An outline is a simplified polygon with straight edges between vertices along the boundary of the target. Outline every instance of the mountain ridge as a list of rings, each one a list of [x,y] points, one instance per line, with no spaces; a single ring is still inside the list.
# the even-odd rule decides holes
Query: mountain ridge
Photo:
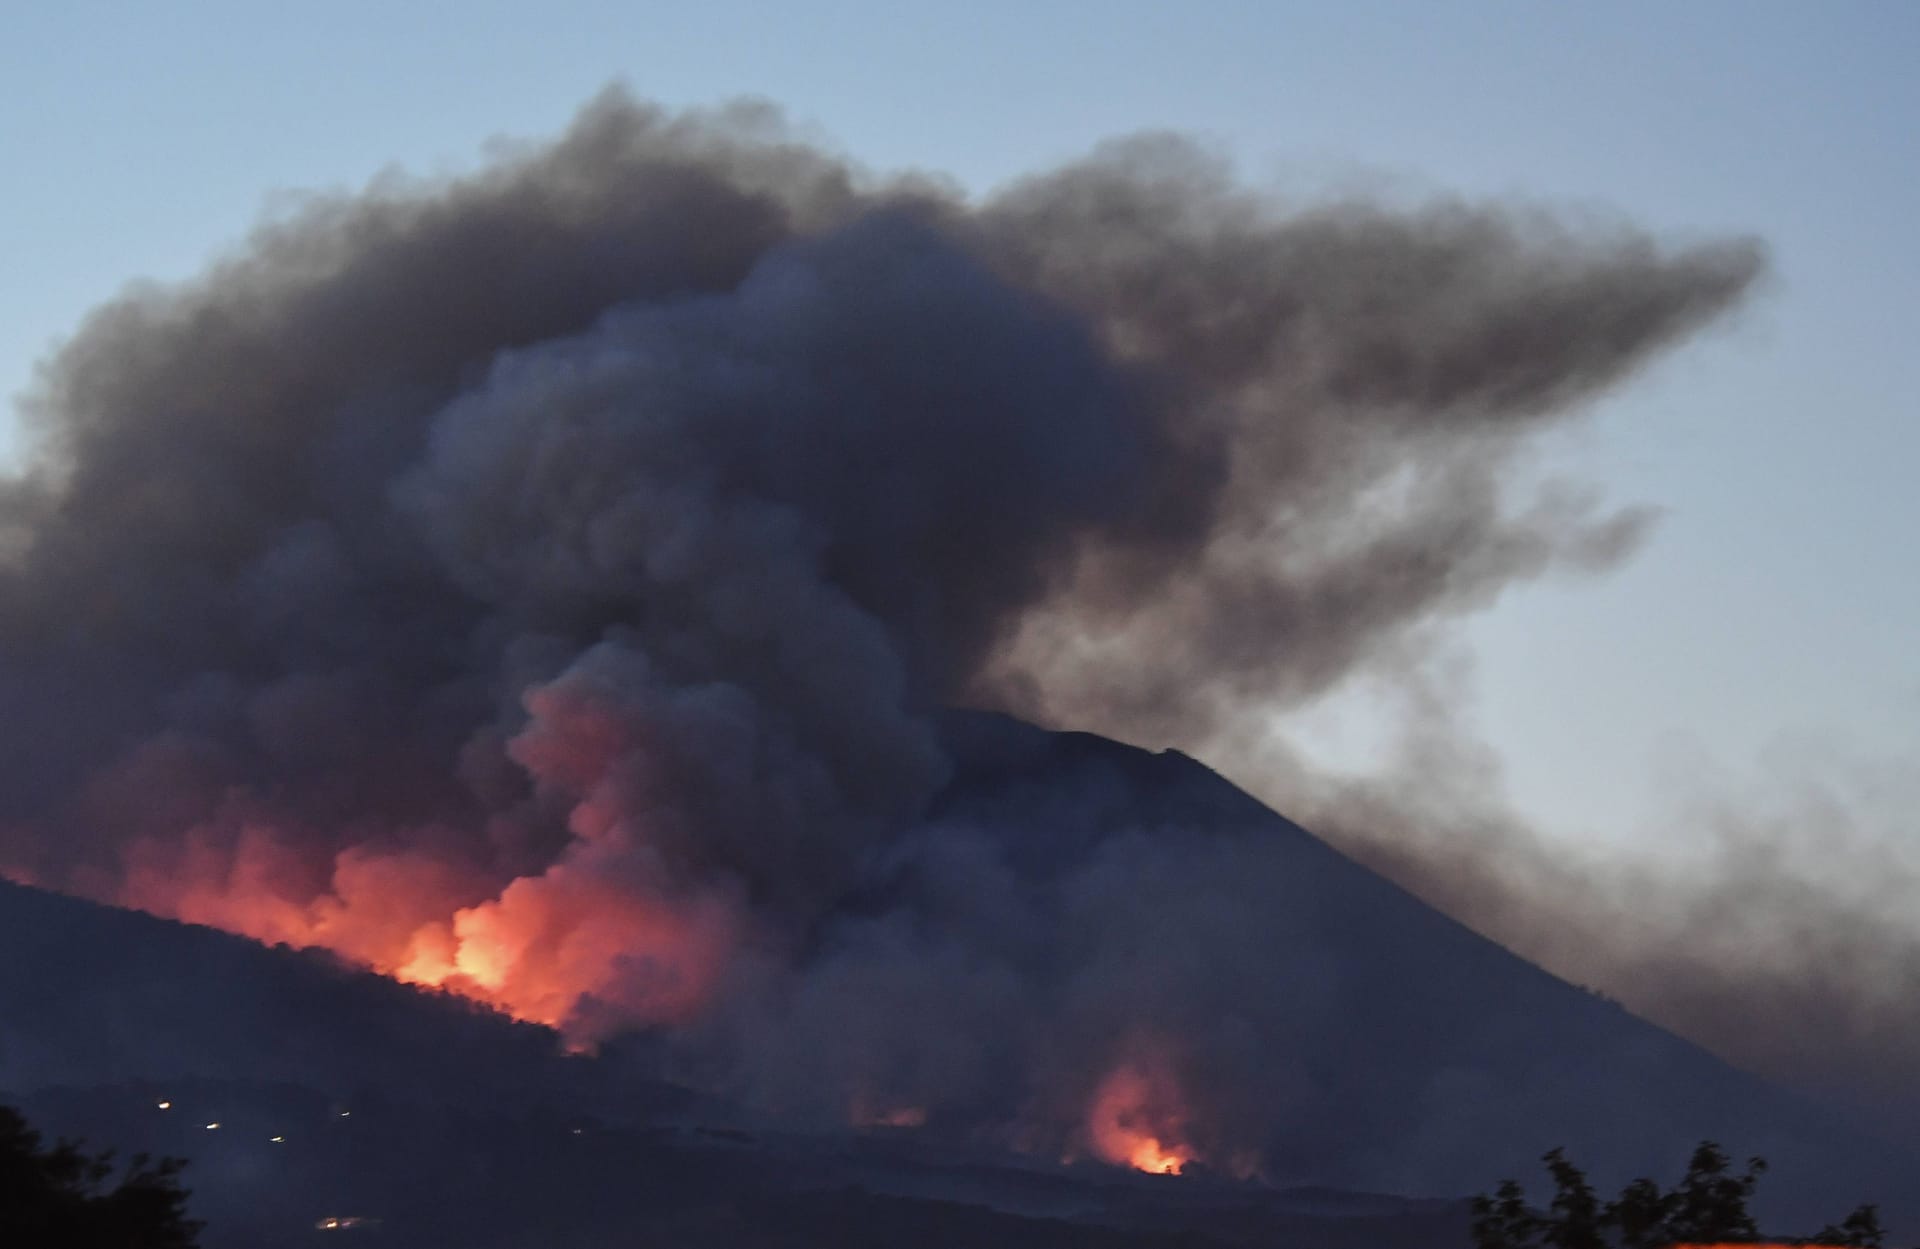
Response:
[[[951,717],[944,726],[957,769],[918,834],[934,840],[991,834],[1019,878],[1045,888],[1068,865],[1115,852],[1165,856],[1178,898],[1138,901],[1146,992],[1153,992],[1153,958],[1188,925],[1252,913],[1271,964],[1222,969],[1229,1005],[1281,1041],[1265,1060],[1292,1069],[1296,1114],[1266,1131],[1263,1170],[1276,1189],[1315,1185],[1335,1190],[1456,1198],[1508,1175],[1534,1178],[1540,1152],[1563,1144],[1603,1188],[1640,1174],[1676,1175],[1688,1149],[1704,1136],[1773,1161],[1759,1208],[1778,1227],[1807,1230],[1863,1201],[1879,1201],[1895,1226],[1920,1219],[1909,1180],[1920,1171],[1900,1148],[1853,1131],[1841,1117],[1777,1089],[1498,946],[1361,866],[1191,758],[977,714]],[[587,1115],[630,1132],[674,1124],[754,1122],[751,1109],[665,1079],[649,1041],[614,1042],[597,1058],[563,1057],[553,1034],[440,993],[423,993],[313,953],[267,948],[237,937],[3,883],[0,887],[0,1094],[35,1102],[55,1091],[209,1079],[306,1088],[328,1097],[466,1108],[491,1115]],[[939,872],[911,862],[896,878],[878,877],[889,910],[940,924]],[[934,1116],[925,1135],[990,1158],[964,1118]],[[1245,986],[1300,993],[1298,1017],[1275,1032],[1276,1007]],[[930,1164],[913,1183],[923,1195],[944,1185],[955,1164]],[[1229,870],[1177,877],[1214,847]],[[994,1205],[1001,1181],[953,1190]],[[878,1173],[849,1163],[842,1181],[873,1186]],[[803,1126],[798,1139],[831,1142],[846,1135]],[[1014,1168],[1051,1162],[1004,1154]]]

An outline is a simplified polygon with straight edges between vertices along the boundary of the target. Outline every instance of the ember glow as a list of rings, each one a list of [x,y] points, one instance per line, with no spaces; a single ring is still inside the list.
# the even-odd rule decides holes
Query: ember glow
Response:
[[[132,292],[87,321],[42,372],[28,463],[0,489],[0,875],[302,949],[556,1028],[576,1050],[629,1030],[653,1033],[664,1070],[756,1107],[818,1119],[898,1126],[972,1121],[1142,1171],[1233,1168],[1259,1125],[1217,1125],[1218,1090],[1104,1046],[1117,1028],[1272,1042],[1306,1006],[1270,1007],[1268,951],[1294,944],[1288,845],[1133,829],[1094,800],[1053,793],[947,812],[974,754],[990,774],[1034,745],[994,716],[950,724],[954,705],[1188,743],[1241,698],[1261,716],[1329,689],[1441,619],[1551,568],[1599,566],[1632,546],[1641,520],[1586,502],[1507,500],[1502,465],[1586,398],[1738,301],[1762,266],[1749,243],[1670,248],[1630,231],[1582,232],[1487,207],[1269,203],[1196,148],[1122,145],[977,201],[928,178],[870,178],[754,110],[677,116],[612,91],[553,144],[514,148],[474,174],[314,200],[193,282]],[[1206,1079],[1282,1103],[1255,1059]]]
[[[550,876],[515,880],[498,898],[456,911],[447,921],[427,921],[413,934],[405,963],[375,968],[405,982],[444,989],[488,1003],[522,1020],[563,1028],[583,997],[619,988],[637,1023],[672,1023],[690,1019],[704,1002],[725,958],[730,939],[726,909],[620,895],[583,885],[577,888]]]
[[[1180,1174],[1196,1155],[1184,1139],[1189,1117],[1176,1082],[1163,1068],[1128,1063],[1115,1069],[1102,1082],[1094,1095],[1087,1122],[1087,1138],[1095,1155],[1111,1164],[1157,1174]]]
[[[929,1115],[925,1106],[904,1102],[891,1102],[862,1093],[855,1096],[849,1110],[849,1121],[854,1127],[870,1128],[913,1129],[924,1127]]]
[[[576,1049],[598,1040],[590,1026],[574,1024],[575,1008],[588,996],[618,997],[628,1022],[644,1025],[680,1023],[695,1014],[710,994],[734,939],[731,907],[716,894],[672,898],[609,885],[563,861],[539,875],[516,878],[489,897],[485,886],[423,856],[350,850],[338,856],[331,881],[303,897],[300,862],[271,831],[251,825],[219,852],[200,852],[214,839],[198,828],[169,843],[145,843],[121,888],[105,891],[105,899],[166,918],[214,927],[269,944],[322,949],[396,980],[463,996],[521,1020],[561,1029]]]
[[[483,828],[390,826],[376,810],[351,814],[346,828],[330,833],[297,805],[208,781],[170,740],[139,745],[95,777],[82,800],[91,818],[117,824],[134,811],[143,828],[125,847],[121,870],[74,881],[73,891],[159,916],[212,927],[274,945],[321,949],[393,979],[466,997],[519,1019],[560,1029],[574,1049],[590,1048],[612,1028],[669,1025],[692,1019],[708,1001],[738,936],[740,910],[729,882],[678,880],[666,869],[634,796],[620,789],[638,769],[660,766],[606,689],[562,680],[525,689],[522,731],[499,745],[496,764],[547,799],[544,812],[482,815]],[[517,872],[501,870],[499,846],[544,839],[554,847]],[[0,859],[0,877],[36,884],[30,863]],[[592,1021],[579,1014],[587,1000],[601,1004]],[[172,823],[164,814],[184,809],[196,817]]]

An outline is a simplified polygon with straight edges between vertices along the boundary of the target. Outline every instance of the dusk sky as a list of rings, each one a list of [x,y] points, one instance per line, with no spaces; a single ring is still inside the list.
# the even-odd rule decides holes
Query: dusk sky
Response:
[[[1920,754],[1920,579],[1916,575],[1919,354],[1910,342],[1920,281],[1920,183],[1911,148],[1920,110],[1920,7],[1902,3],[1342,4],[1109,2],[911,6],[824,0],[807,6],[592,4],[86,3],[10,7],[0,21],[0,142],[9,176],[0,214],[8,264],[0,290],[0,389],[18,395],[40,358],[127,281],[188,278],[300,189],[353,189],[393,168],[426,175],[472,168],[497,137],[545,138],[609,81],[677,107],[764,96],[810,133],[877,171],[923,168],[981,192],[1142,128],[1190,132],[1234,158],[1244,177],[1294,195],[1357,188],[1403,201],[1446,195],[1523,200],[1584,216],[1625,219],[1677,240],[1751,234],[1769,249],[1771,272],[1747,307],[1600,402],[1587,423],[1553,441],[1538,471],[1598,485],[1614,504],[1648,503],[1666,513],[1644,549],[1617,573],[1518,589],[1460,631],[1471,721],[1503,762],[1515,801],[1555,832],[1600,838],[1655,838],[1688,799],[1742,792],[1755,779],[1831,784],[1874,809],[1864,818],[1913,849],[1911,815],[1889,818]],[[1300,726],[1330,759],[1362,765],[1375,745],[1364,714],[1318,714]]]

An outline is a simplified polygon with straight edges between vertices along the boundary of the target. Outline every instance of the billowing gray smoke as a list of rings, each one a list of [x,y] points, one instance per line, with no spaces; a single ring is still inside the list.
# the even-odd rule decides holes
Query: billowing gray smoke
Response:
[[[675,1038],[683,1068],[778,1109],[806,1099],[882,1120],[998,1096],[1022,1131],[1071,1136],[1050,1103],[1103,1095],[1146,1113],[1163,1098],[1154,1047],[1168,1033],[1229,1068],[1285,1036],[1285,1014],[1237,1014],[1196,969],[1266,955],[1275,901],[1200,902],[1273,879],[1248,851],[1121,840],[1023,877],[987,839],[925,819],[952,766],[935,713],[958,702],[1158,741],[1201,741],[1251,709],[1298,704],[1509,584],[1557,567],[1602,568],[1631,551],[1647,520],[1568,493],[1515,503],[1505,483],[1531,438],[1740,300],[1762,265],[1749,241],[1683,248],[1498,207],[1275,203],[1179,141],[1135,140],[975,203],[922,181],[878,181],[790,138],[760,109],[676,117],[610,92],[561,139],[461,179],[313,200],[185,287],[132,291],[95,314],[46,370],[29,410],[39,458],[0,498],[0,853],[11,876],[279,941],[322,946],[405,979],[448,987],[591,1039],[641,1027]],[[1120,1036],[1118,1087],[1057,1092]],[[919,938],[929,888],[950,912],[941,939]],[[1308,1001],[1318,973],[1279,961],[1271,973]],[[1146,972],[1128,942],[1159,931]],[[917,910],[888,910],[910,877]]]

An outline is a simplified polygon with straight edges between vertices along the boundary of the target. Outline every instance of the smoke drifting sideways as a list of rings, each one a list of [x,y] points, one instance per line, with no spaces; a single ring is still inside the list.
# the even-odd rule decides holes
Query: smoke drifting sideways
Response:
[[[1675,764],[1667,853],[1639,858],[1587,854],[1530,826],[1502,797],[1498,761],[1461,720],[1459,690],[1424,679],[1411,683],[1398,746],[1367,777],[1329,777],[1269,744],[1262,757],[1271,785],[1288,793],[1298,813],[1355,858],[1557,974],[1604,990],[1636,1013],[1688,1037],[1737,1064],[1856,1111],[1895,1139],[1910,1140],[1920,1085],[1920,939],[1910,905],[1920,878],[1913,812],[1920,809],[1920,782],[1906,759],[1865,760],[1818,741],[1782,741],[1754,775],[1724,775],[1698,758]]]
[[[1650,517],[1565,492],[1509,499],[1528,445],[1649,359],[1735,307],[1764,266],[1751,240],[1673,247],[1625,227],[1576,227],[1517,207],[1278,201],[1182,140],[1146,136],[974,201],[926,178],[879,179],[793,137],[765,105],[675,115],[609,90],[564,135],[452,181],[383,180],[361,194],[312,197],[189,284],[132,290],[94,313],[43,371],[25,409],[35,457],[0,503],[0,861],[11,878],[341,957],[556,1027],[579,1046],[638,1029],[670,1038],[712,1082],[791,1102],[781,1037],[832,1051],[809,1062],[808,1098],[904,1123],[980,1084],[1033,1090],[1067,1067],[1109,1072],[1070,1112],[1017,1094],[1030,1132],[1106,1157],[1134,1119],[1165,1165],[1234,1147],[1179,1139],[1155,1037],[1205,1034],[1201,992],[1122,993],[1068,1020],[1088,994],[1036,992],[1040,970],[953,943],[876,942],[859,963],[835,934],[879,878],[921,861],[987,945],[1002,907],[1054,986],[1082,965],[1111,976],[1127,922],[1171,885],[1162,854],[1084,855],[1036,896],[975,842],[941,842],[921,818],[951,770],[935,713],[956,703],[1152,738],[1311,698],[1440,621],[1548,569],[1604,569],[1633,550]],[[1178,958],[1252,958],[1249,932],[1222,923],[1184,936]],[[1191,882],[1223,879],[1231,856],[1172,873]],[[899,1005],[960,981],[920,1022]],[[784,1027],[803,1003],[835,1028]],[[990,1059],[946,1059],[991,1031]]]

